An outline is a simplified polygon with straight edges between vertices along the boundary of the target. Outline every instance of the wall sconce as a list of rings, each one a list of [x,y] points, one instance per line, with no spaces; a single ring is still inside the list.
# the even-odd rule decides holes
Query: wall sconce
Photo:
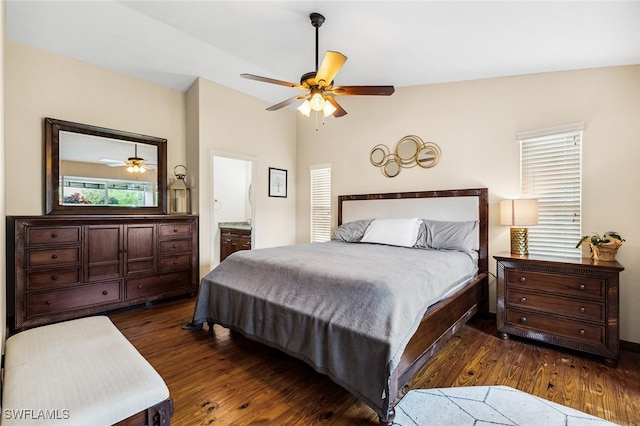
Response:
[[[538,225],[538,200],[534,199],[512,199],[500,201],[500,224],[511,226],[510,232],[511,254],[518,255],[528,255],[528,230],[525,226]]]
[[[169,214],[190,214],[190,189],[186,183],[186,178],[187,168],[181,164],[174,167],[174,173],[176,180],[169,187]],[[183,174],[177,171],[178,167],[184,169]]]

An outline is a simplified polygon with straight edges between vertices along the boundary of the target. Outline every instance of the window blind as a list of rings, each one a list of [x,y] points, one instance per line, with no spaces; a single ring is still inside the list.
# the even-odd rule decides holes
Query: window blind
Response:
[[[320,242],[329,241],[331,237],[331,166],[315,166],[310,169],[311,179],[311,242]]]
[[[581,158],[582,130],[575,130],[520,139],[521,177],[521,190],[523,198],[538,198],[539,225],[529,228],[529,252],[533,254],[572,257],[579,258],[582,250],[574,248],[581,237]]]

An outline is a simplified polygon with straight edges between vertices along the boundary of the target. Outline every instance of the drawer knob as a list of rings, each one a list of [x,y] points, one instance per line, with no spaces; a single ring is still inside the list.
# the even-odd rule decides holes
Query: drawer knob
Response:
[[[521,277],[520,280],[521,283],[523,283],[527,280],[526,279],[525,277]]]
[[[520,302],[526,302],[526,297],[521,297]]]
[[[174,260],[173,263],[175,265],[179,264],[178,263],[177,260]]]
[[[586,334],[586,330],[584,329],[580,329],[579,331],[580,335],[584,335]]]
[[[104,295],[108,295],[108,291],[106,290],[105,290],[101,293]]]
[[[579,308],[580,313],[581,312],[582,313],[586,312],[586,307],[582,306]]]
[[[527,320],[526,316],[522,316],[520,319],[521,324],[522,323],[526,323],[527,321]]]
[[[177,248],[177,244],[173,244],[173,248]]]
[[[52,234],[51,235],[52,238],[57,238],[58,236],[58,234],[54,233]]]
[[[178,231],[177,227],[176,229],[175,227],[173,230],[174,233],[177,233]]]
[[[58,258],[57,254],[54,254],[50,257],[53,259],[57,259]]]
[[[47,305],[51,305],[52,301],[51,303],[51,300],[46,300],[45,303]]]
[[[584,290],[585,289],[585,285],[584,284],[580,284],[579,287],[580,290]]]
[[[58,280],[58,276],[56,275],[54,275],[50,278],[54,281]]]
[[[143,286],[140,284],[136,287],[139,289],[142,289]]]

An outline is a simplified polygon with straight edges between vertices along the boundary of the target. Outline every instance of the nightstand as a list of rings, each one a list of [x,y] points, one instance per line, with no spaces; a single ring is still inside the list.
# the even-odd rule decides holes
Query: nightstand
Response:
[[[497,328],[502,338],[507,339],[510,335],[522,337],[602,356],[605,364],[615,367],[619,358],[619,274],[624,268],[617,262],[595,262],[588,258],[575,259],[535,256],[504,255],[494,256],[497,262]]]

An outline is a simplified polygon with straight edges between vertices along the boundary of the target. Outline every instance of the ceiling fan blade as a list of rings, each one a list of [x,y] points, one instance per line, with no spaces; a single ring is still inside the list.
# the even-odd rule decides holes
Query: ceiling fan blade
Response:
[[[303,90],[308,90],[299,84],[265,77],[245,73],[240,75],[242,78],[279,85],[289,87],[295,88]]]
[[[395,92],[394,86],[339,86],[332,88],[330,92],[336,95],[342,96],[357,95],[370,95],[389,96]]]
[[[348,58],[339,52],[327,51],[317,71],[315,79],[320,87],[329,86]]]
[[[325,99],[335,107],[336,109],[332,115],[337,118],[341,117],[347,114],[346,110],[343,109],[338,103],[333,96],[325,96]]]
[[[297,101],[298,100],[303,99],[308,95],[300,95],[288,99],[272,106],[266,109],[268,111],[274,111],[282,108]]]

